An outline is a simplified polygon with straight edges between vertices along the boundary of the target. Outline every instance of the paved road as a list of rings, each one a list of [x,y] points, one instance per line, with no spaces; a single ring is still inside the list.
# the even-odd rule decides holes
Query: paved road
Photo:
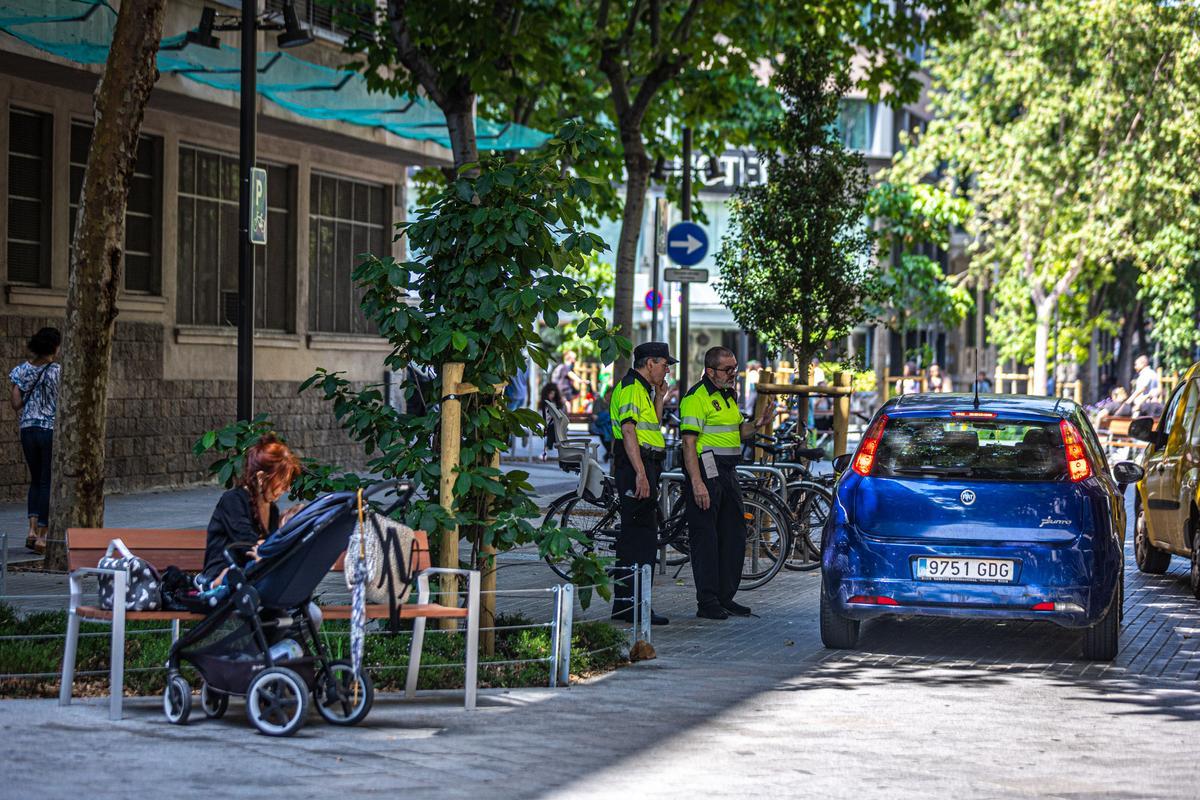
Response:
[[[481,710],[467,714],[452,695],[413,703],[384,697],[361,729],[334,729],[314,719],[294,740],[268,740],[253,733],[236,704],[226,721],[167,726],[155,699],[131,701],[127,720],[112,725],[95,702],[61,710],[50,701],[0,701],[1,766],[9,798],[123,797],[167,791],[176,796],[328,797],[340,792],[417,797],[737,797],[757,796],[890,797],[1199,797],[1194,745],[1200,735],[1200,607],[1190,596],[1181,559],[1166,576],[1141,576],[1129,561],[1122,655],[1111,665],[1077,661],[1078,636],[1041,623],[992,624],[941,620],[876,622],[864,626],[860,651],[843,654],[822,649],[816,626],[817,575],[788,573],[745,597],[760,618],[707,622],[689,616],[694,601],[688,573],[657,584],[655,606],[672,617],[672,625],[654,631],[659,658],[565,690],[484,691]],[[534,561],[501,572],[506,585],[545,584],[548,572]]]

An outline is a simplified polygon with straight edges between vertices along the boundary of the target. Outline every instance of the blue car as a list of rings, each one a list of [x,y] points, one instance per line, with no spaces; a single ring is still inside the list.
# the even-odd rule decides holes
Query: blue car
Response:
[[[1121,461],[1110,469],[1090,422],[1075,403],[1064,399],[1003,395],[938,394],[901,396],[886,403],[872,420],[856,452],[834,461],[840,475],[822,543],[821,636],[827,648],[855,648],[862,620],[883,616],[927,616],[1044,620],[1084,631],[1083,656],[1098,661],[1116,657],[1122,600],[1126,519],[1123,490],[1143,476],[1141,466]]]

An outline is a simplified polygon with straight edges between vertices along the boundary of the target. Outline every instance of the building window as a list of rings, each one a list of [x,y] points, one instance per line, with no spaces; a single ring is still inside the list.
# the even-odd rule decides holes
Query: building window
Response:
[[[162,140],[157,137],[142,136],[139,140],[134,173],[131,179],[125,221],[124,290],[158,295],[161,290],[161,158]],[[73,244],[82,185],[93,130],[91,125],[77,122],[71,125],[70,160],[70,240]]]
[[[7,256],[9,282],[48,286],[51,232],[51,175],[53,124],[52,115],[12,108],[10,112],[8,167],[9,171]]]
[[[237,157],[182,145],[179,154],[178,288],[177,319],[182,325],[236,326],[238,295],[238,161]],[[268,172],[268,245],[255,247],[255,328],[283,331],[292,330],[291,317],[294,289],[291,171],[286,167],[259,163]]]
[[[357,9],[335,8],[335,4],[318,0],[294,0],[293,4],[298,18],[302,25],[341,38],[347,37],[354,31],[338,24],[338,15],[348,13],[358,18],[365,29],[369,30],[375,27],[375,8],[367,8],[360,2]],[[287,0],[267,0],[266,8],[267,12],[281,15]]]
[[[841,108],[838,119],[837,128],[842,141],[846,148],[867,152],[872,149],[874,130],[875,107],[862,99],[845,98],[840,101]]]
[[[361,254],[369,252],[380,255],[388,254],[389,192],[385,187],[313,173],[310,184],[310,328],[315,331],[365,334],[375,332],[359,306],[363,292],[353,283],[352,274]]]

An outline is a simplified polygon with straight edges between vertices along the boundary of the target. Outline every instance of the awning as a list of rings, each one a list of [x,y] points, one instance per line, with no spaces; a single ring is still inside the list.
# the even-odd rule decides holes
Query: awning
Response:
[[[257,92],[266,99],[298,115],[312,119],[340,121],[361,126],[381,128],[403,138],[434,142],[450,148],[448,128],[442,111],[423,97],[392,96],[369,90],[365,77],[358,72],[317,65],[281,51],[258,53]],[[106,61],[117,14],[107,0],[0,0],[0,30],[35,48],[81,64],[100,64]],[[240,89],[240,50],[222,45],[218,50],[188,43],[182,34],[163,39],[157,59],[159,71],[235,93]],[[477,143],[481,150],[533,149],[544,143],[550,135],[514,123],[504,124],[476,119]]]

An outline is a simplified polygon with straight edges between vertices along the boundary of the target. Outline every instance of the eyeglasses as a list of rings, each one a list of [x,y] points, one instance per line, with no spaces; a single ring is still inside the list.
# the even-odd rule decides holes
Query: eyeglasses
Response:
[[[731,375],[735,373],[739,368],[737,364],[725,367],[711,368],[715,372],[727,374]]]

